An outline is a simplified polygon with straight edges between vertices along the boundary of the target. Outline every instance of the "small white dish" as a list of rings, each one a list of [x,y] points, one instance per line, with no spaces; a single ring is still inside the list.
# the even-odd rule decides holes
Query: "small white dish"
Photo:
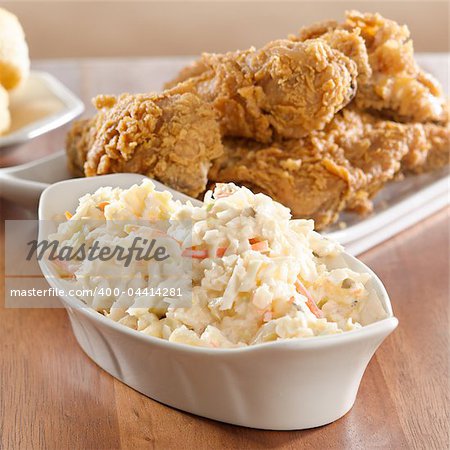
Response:
[[[58,80],[47,72],[32,71],[24,84],[11,92],[10,96],[11,128],[7,133],[0,136],[0,148],[13,146],[20,144],[61,126],[75,118],[84,111],[84,105],[82,101]]]
[[[164,404],[201,416],[233,424],[262,429],[283,430],[311,428],[327,424],[336,420],[348,412],[353,405],[363,373],[374,352],[385,338],[396,328],[398,321],[393,315],[389,298],[380,280],[361,262],[347,254],[339,262],[359,272],[369,272],[372,276],[372,287],[380,299],[388,317],[357,330],[337,335],[280,341],[236,349],[207,349],[174,343],[146,335],[116,323],[88,307],[76,297],[64,296],[60,298],[68,313],[75,336],[84,352],[110,374],[136,390]],[[44,239],[53,231],[48,224],[57,215],[76,208],[79,197],[102,186],[119,186],[125,188],[141,180],[142,175],[118,174],[85,179],[69,180],[47,187],[40,198],[39,217],[47,225],[40,227],[39,239]],[[40,267],[50,285],[58,290],[63,287],[44,261],[40,261]],[[186,196],[173,192],[176,199],[185,200]]]
[[[25,207],[32,208],[36,208],[40,197],[43,191],[51,184],[62,180],[72,178],[67,166],[67,160],[65,152],[57,152],[46,157],[23,164],[11,167],[0,169],[0,197]]]

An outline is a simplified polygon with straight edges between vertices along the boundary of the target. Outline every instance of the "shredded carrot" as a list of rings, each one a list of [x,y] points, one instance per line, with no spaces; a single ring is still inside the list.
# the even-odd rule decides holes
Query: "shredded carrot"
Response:
[[[58,268],[59,272],[59,278],[66,279],[71,279],[75,278],[75,277],[74,273],[70,272],[68,264],[68,262],[62,260],[56,259],[51,262]]]
[[[217,199],[229,197],[231,194],[231,192],[224,191],[224,192],[216,194],[214,194],[214,198]]]
[[[182,256],[189,257],[196,259],[203,259],[208,258],[208,250],[202,249],[198,249],[197,245],[184,250],[182,253]],[[270,250],[269,248],[268,241],[255,241],[254,239],[250,239],[251,246],[252,250],[262,252],[266,252]],[[228,248],[229,247],[218,247],[216,251],[216,257],[220,258],[224,256]]]
[[[260,241],[262,242],[258,242],[251,245],[252,250],[262,252],[266,252],[270,250],[269,248],[268,241]]]
[[[196,259],[203,259],[208,258],[208,250],[203,249],[189,248],[187,249],[186,249],[182,252],[182,256],[189,257]],[[218,247],[216,253],[216,257],[220,258],[224,256],[225,252],[227,251],[227,247]]]
[[[96,207],[101,211],[103,212],[106,206],[110,204],[108,201],[106,201],[99,203]]]
[[[307,299],[306,303],[311,312],[318,318],[323,318],[323,313],[319,308],[313,298],[309,292],[300,280],[298,278],[295,284],[296,288],[299,293],[307,298]]]
[[[216,257],[220,258],[223,257],[226,252],[228,248],[229,247],[218,247],[216,253]]]
[[[182,256],[186,257],[190,257],[194,259],[204,259],[208,257],[208,253],[207,250],[197,250],[192,248],[188,248],[184,250],[183,249]]]
[[[68,210],[67,212],[66,210],[65,215],[66,220],[70,220],[73,216]]]

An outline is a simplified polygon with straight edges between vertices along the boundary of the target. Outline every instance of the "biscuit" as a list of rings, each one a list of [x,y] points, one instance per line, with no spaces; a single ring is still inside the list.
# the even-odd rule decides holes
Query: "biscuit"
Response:
[[[0,7],[0,83],[5,89],[9,90],[14,88],[27,78],[30,70],[30,64],[28,52],[28,47],[25,38],[24,32],[20,23],[16,16]]]

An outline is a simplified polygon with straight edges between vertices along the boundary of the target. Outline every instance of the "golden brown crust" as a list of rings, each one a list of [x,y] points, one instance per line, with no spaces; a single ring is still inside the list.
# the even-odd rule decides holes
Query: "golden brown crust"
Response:
[[[414,58],[413,46],[408,28],[400,25],[394,21],[386,19],[379,14],[363,14],[356,11],[348,11],[346,15],[346,19],[343,23],[327,22],[302,29],[295,40],[302,40],[321,37],[326,39],[330,44],[352,58],[352,52],[346,51],[341,42],[349,38],[342,34],[343,30],[359,33],[364,41],[372,74],[369,78],[365,75],[358,77],[358,90],[355,101],[359,108],[379,111],[386,117],[401,122],[445,122],[445,102],[440,85],[432,76],[423,72],[419,67]],[[356,53],[356,62],[360,61],[360,53]],[[362,64],[358,64],[359,70]]]
[[[337,23],[333,21],[329,21],[322,24],[318,24],[301,29],[298,36],[294,35],[289,36],[290,40],[301,42],[312,38],[324,40],[328,45],[344,54],[356,63],[358,75],[357,76],[358,83],[362,84],[367,83],[372,75],[372,69],[369,63],[369,57],[364,39],[361,37],[359,29],[348,30],[337,28]]]
[[[68,137],[67,150],[72,171],[80,173],[82,168],[85,175],[90,176],[122,172],[143,173],[187,194],[195,197],[205,189],[210,161],[220,155],[222,151],[219,129],[213,109],[196,95],[188,93],[180,95],[170,95],[160,94],[136,95],[124,94],[118,97],[100,96],[95,99],[95,105],[101,110],[94,119],[75,124]]]
[[[247,186],[257,191],[266,193],[290,208],[295,217],[314,218],[317,229],[323,229],[337,220],[339,212],[346,208],[363,213],[370,212],[372,205],[370,199],[387,181],[391,180],[400,169],[402,160],[408,151],[408,131],[406,126],[389,121],[377,119],[370,115],[347,109],[335,116],[334,120],[322,132],[315,132],[301,140],[286,140],[273,143],[269,146],[243,140],[226,140],[225,145],[225,154],[214,163],[209,176],[212,182],[222,182],[233,181]]]
[[[255,193],[262,192],[290,208],[294,217],[302,217],[313,218],[316,223],[316,228],[320,229],[336,220],[338,212],[343,208],[348,190],[348,184],[346,180],[330,172],[322,162],[321,157],[315,154],[313,149],[302,147],[296,147],[293,140],[274,144],[266,147],[262,144],[257,144],[243,140],[227,140],[225,144],[226,154],[214,163],[209,175],[210,182],[234,182],[252,189]]]
[[[434,171],[450,164],[450,129],[449,125],[443,126],[431,123],[429,124],[424,124],[423,128],[427,145],[427,151],[420,163],[405,164],[405,170],[414,173],[420,173]]]
[[[314,130],[322,129],[332,118],[335,114],[352,100],[356,89],[356,64],[340,52],[331,48],[324,40],[312,40],[304,43],[287,40],[278,40],[270,43],[258,50],[252,49],[224,54],[204,54],[200,60],[182,71],[174,81],[167,84],[175,92],[195,92],[213,105],[219,116],[222,135],[227,136],[251,138],[261,142],[269,142],[273,137],[294,138],[300,137]]]
[[[88,151],[92,145],[95,137],[96,128],[95,130],[96,117],[91,119],[84,119],[75,121],[72,126],[66,137],[66,151],[68,158],[68,167],[73,176],[80,177],[84,176],[84,165],[86,161]]]

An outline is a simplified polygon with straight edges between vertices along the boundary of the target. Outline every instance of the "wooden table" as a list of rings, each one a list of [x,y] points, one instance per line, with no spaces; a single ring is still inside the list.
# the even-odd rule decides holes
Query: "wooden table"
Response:
[[[361,257],[383,280],[391,297],[395,313],[400,322],[399,328],[386,340],[367,367],[354,408],[344,417],[331,425],[306,431],[276,432],[247,429],[207,420],[166,407],[134,391],[113,378],[93,363],[79,348],[72,333],[65,311],[61,309],[5,309],[2,304],[0,311],[0,448],[5,450],[30,449],[116,449],[147,448],[168,449],[185,448],[206,449],[301,448],[324,449],[410,448],[429,449],[447,449],[449,434],[449,334],[449,218],[448,211],[441,212],[366,253]],[[86,100],[99,92],[142,91],[156,88],[146,61],[41,61],[33,67],[50,71]],[[56,151],[62,147],[67,126],[0,157],[0,166],[12,165]],[[1,211],[2,219],[16,219],[29,217],[29,213],[10,203],[3,203]]]

